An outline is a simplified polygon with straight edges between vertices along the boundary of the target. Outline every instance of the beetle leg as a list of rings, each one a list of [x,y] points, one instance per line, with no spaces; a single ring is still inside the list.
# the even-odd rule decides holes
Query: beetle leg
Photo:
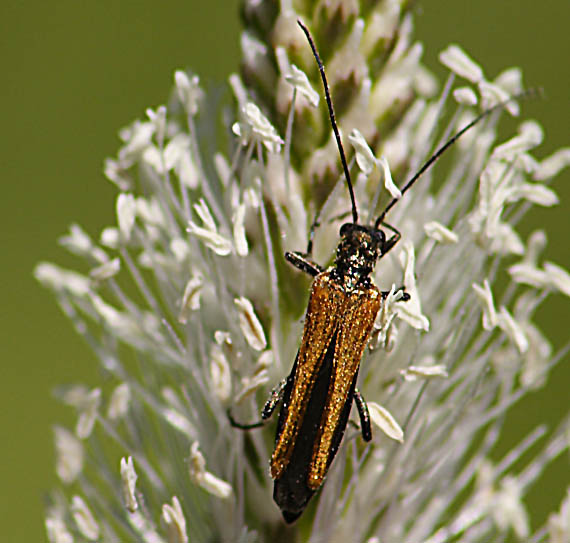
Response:
[[[305,253],[295,252],[286,252],[285,255],[286,260],[294,266],[304,272],[314,277],[325,270],[318,264],[310,260]]]
[[[398,291],[402,291],[403,292],[403,296],[402,297],[399,301],[405,301],[403,302],[410,300],[411,296],[406,292],[405,291],[405,286],[402,286],[398,288],[396,292]],[[392,291],[382,291],[381,294],[383,300],[385,300],[390,293]]]
[[[312,255],[313,242],[316,229],[320,226],[319,218],[320,214],[320,210],[316,215],[310,228],[309,233],[309,238],[307,248],[305,255],[308,257]]]
[[[277,386],[273,388],[262,410],[261,417],[263,421],[269,419],[277,406],[283,398],[285,387],[287,383],[287,379],[283,379]]]
[[[355,388],[354,393],[354,399],[359,414],[361,427],[361,431],[363,439],[367,442],[372,439],[372,434],[371,430],[370,417],[367,405],[359,390]]]
[[[229,408],[228,408],[226,412],[231,426],[238,429],[244,430],[248,430],[258,428],[264,426],[264,421],[259,421],[255,423],[247,424],[243,424],[236,421],[233,417]]]
[[[385,241],[381,250],[382,255],[383,255],[390,251],[398,242],[401,238],[401,233],[394,227],[382,221],[381,225],[392,231],[395,234],[391,238]]]
[[[275,409],[282,399],[287,380],[283,379],[277,386],[273,388],[263,408],[261,415],[261,421],[255,422],[256,423],[245,424],[237,422],[233,417],[229,408],[227,409],[227,413],[231,426],[243,430],[248,430],[258,428],[264,426],[266,420],[270,418]]]

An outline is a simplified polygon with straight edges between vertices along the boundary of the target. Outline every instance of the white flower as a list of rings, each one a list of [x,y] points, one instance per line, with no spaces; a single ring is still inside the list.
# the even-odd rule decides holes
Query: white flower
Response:
[[[83,467],[84,457],[84,451],[81,442],[71,433],[65,429],[57,426],[54,431],[55,433],[55,441],[57,457],[57,462],[56,471],[61,480],[65,483],[72,483],[80,473]]]
[[[436,221],[431,221],[424,224],[424,229],[427,235],[433,239],[441,243],[458,243],[458,236],[454,232],[442,225]]]
[[[420,378],[448,377],[448,373],[444,365],[431,365],[429,366],[410,366],[400,372],[404,378],[409,381],[414,381]]]
[[[393,181],[387,159],[383,156],[379,159],[376,158],[362,135],[357,129],[354,129],[349,136],[349,140],[355,149],[357,163],[360,169],[368,176],[376,169],[382,173],[385,187],[390,193],[393,198],[401,198],[401,192]]]
[[[469,80],[473,83],[478,83],[483,77],[483,71],[480,66],[476,63],[457,45],[450,45],[445,50],[440,53],[439,58],[440,62],[458,75]]]
[[[193,480],[205,490],[218,498],[225,499],[229,498],[232,492],[231,486],[226,482],[220,479],[211,473],[205,470],[205,460],[198,448],[198,443],[194,442],[191,448],[190,459],[190,475]]]
[[[101,399],[101,390],[99,388],[94,389],[84,398],[79,406],[79,415],[75,432],[80,439],[86,439],[91,434],[98,415],[98,410]]]
[[[79,496],[74,496],[72,500],[71,509],[74,520],[81,535],[89,541],[95,541],[99,539],[100,529],[92,513],[83,499]]]
[[[391,414],[383,407],[371,401],[368,405],[371,420],[389,437],[402,443],[404,439],[404,432]]]
[[[107,414],[108,418],[112,420],[118,419],[127,415],[131,393],[127,383],[122,383],[116,387],[111,396],[108,407]]]
[[[310,84],[308,79],[305,73],[294,65],[291,65],[290,70],[290,74],[285,76],[286,80],[297,89],[299,93],[306,97],[309,102],[315,107],[317,107],[319,103],[320,97]]]
[[[136,217],[135,202],[133,195],[123,193],[118,196],[116,205],[119,230],[125,239],[129,241]]]
[[[262,113],[260,109],[252,102],[248,102],[242,110],[243,122],[234,124],[232,128],[233,132],[242,139],[242,143],[245,145],[251,140],[256,138],[265,145],[268,150],[276,154],[284,142],[279,136],[276,130]]]
[[[123,456],[120,463],[120,470],[122,483],[123,497],[126,506],[129,512],[134,513],[138,508],[138,503],[136,498],[135,489],[136,481],[138,477],[134,469],[132,456],[125,459]]]
[[[198,271],[187,281],[182,298],[181,304],[181,308],[178,319],[184,325],[187,321],[189,311],[195,311],[200,309],[200,298],[204,281],[201,273]]]
[[[560,511],[554,514],[551,514],[548,520],[548,527],[551,543],[564,543],[570,536],[570,489],[569,489],[566,496],[561,505]]]
[[[358,435],[355,409],[324,483],[290,537],[311,541],[428,542],[506,540],[513,534],[526,541],[566,541],[568,499],[536,534],[524,501],[531,485],[549,462],[569,447],[563,424],[546,437],[542,426],[492,465],[487,457],[503,428],[507,409],[533,388],[542,387],[566,350],[555,352],[541,328],[538,309],[552,295],[570,296],[570,274],[557,264],[539,258],[547,237],[539,231],[523,242],[515,226],[529,205],[551,206],[559,200],[544,182],[570,163],[568,148],[539,161],[532,155],[544,136],[537,122],[521,121],[517,134],[497,142],[498,110],[462,137],[435,170],[428,170],[409,191],[400,192],[441,141],[473,119],[482,108],[521,91],[522,74],[510,68],[488,82],[481,67],[457,46],[450,46],[440,55],[441,62],[470,85],[438,92],[436,80],[421,63],[423,45],[414,41],[410,3],[391,0],[360,7],[358,2],[323,2],[317,18],[308,7],[285,2],[268,17],[258,11],[263,3],[251,2],[244,8],[243,74],[229,76],[238,119],[229,138],[212,151],[209,139],[219,117],[208,119],[210,95],[201,88],[199,77],[176,71],[174,98],[121,131],[122,147],[106,164],[105,173],[118,189],[115,223],[92,237],[74,223],[59,242],[85,264],[82,274],[47,263],[38,264],[34,276],[54,293],[59,304],[100,361],[102,380],[89,386],[60,387],[57,396],[77,410],[76,434],[56,426],[56,469],[62,490],[54,493],[45,517],[50,542],[93,541],[270,541],[284,529],[267,468],[275,439],[275,423],[246,434],[231,426],[228,411],[239,423],[255,422],[270,390],[290,374],[299,346],[310,279],[286,264],[283,251],[305,251],[312,222],[313,260],[325,269],[333,263],[339,228],[352,209],[323,100],[317,68],[296,19],[310,20],[315,37],[332,41],[321,45],[340,126],[349,137],[345,142],[361,225],[368,226],[380,215],[386,240],[403,239],[380,258],[370,279],[383,294],[372,337],[359,362],[358,389],[367,400],[374,439],[366,445]],[[441,109],[451,110],[451,126],[441,126]],[[534,452],[539,438],[545,441],[543,452]],[[396,198],[385,218],[381,211]]]
[[[471,106],[477,105],[478,101],[477,97],[474,91],[469,87],[463,87],[454,90],[453,96],[458,103]]]
[[[203,98],[203,92],[199,85],[199,79],[196,75],[189,77],[184,71],[176,71],[174,75],[178,97],[188,115],[194,115],[198,112],[199,103]]]
[[[199,203],[194,205],[194,208],[205,226],[201,227],[189,219],[187,230],[203,242],[208,247],[220,256],[226,256],[230,254],[232,250],[232,244],[230,240],[219,234],[217,226],[205,202],[202,199]]]
[[[247,299],[243,297],[233,300],[239,311],[239,321],[241,329],[249,345],[255,350],[260,351],[266,347],[266,340],[263,328],[254,310],[252,303]]]
[[[168,529],[169,540],[173,543],[188,543],[188,539],[186,527],[186,522],[181,505],[177,497],[175,495],[172,499],[172,505],[168,504],[164,504],[162,510],[162,517]]]

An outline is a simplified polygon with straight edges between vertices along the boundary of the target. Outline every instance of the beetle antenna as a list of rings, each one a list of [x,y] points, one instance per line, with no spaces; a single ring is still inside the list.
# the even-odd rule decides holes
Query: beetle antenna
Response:
[[[402,195],[411,188],[418,179],[464,134],[493,112],[503,108],[511,102],[520,100],[540,94],[540,89],[528,89],[512,96],[509,98],[485,110],[481,113],[449,139],[429,158],[417,172],[404,186],[401,190]],[[399,200],[399,198],[393,198],[375,222],[375,229],[379,228],[385,217],[390,210]]]
[[[306,35],[318,66],[323,85],[331,123],[338,147],[347,185],[349,190],[352,207],[352,216],[354,225],[358,223],[358,214],[354,192],[345,155],[340,135],[335,118],[333,106],[323,64],[321,60],[311,35],[307,27],[303,24],[301,20],[296,21]]]

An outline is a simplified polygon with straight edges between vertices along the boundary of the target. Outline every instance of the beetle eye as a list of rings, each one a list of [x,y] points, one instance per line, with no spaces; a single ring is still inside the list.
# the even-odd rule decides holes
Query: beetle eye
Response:
[[[377,244],[381,246],[384,244],[386,238],[385,237],[385,233],[381,230],[376,230],[374,233],[374,238]]]
[[[341,227],[339,233],[339,234],[341,237],[346,235],[352,228],[354,226],[353,223],[344,223]]]

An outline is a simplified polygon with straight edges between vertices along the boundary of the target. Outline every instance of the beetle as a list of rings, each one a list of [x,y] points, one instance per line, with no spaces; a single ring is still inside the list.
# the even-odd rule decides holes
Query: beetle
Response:
[[[380,291],[371,280],[376,262],[391,250],[401,238],[400,232],[383,220],[399,198],[393,198],[372,225],[360,225],[348,166],[335,116],[324,67],[309,30],[302,22],[298,21],[309,42],[320,72],[331,123],[336,140],[351,201],[352,221],[341,225],[334,264],[326,269],[311,260],[314,233],[318,222],[314,221],[310,230],[308,246],[305,252],[285,252],[287,262],[314,278],[312,285],[299,349],[291,373],[272,392],[262,411],[262,422],[246,425],[237,423],[228,412],[232,425],[245,430],[262,426],[281,402],[274,448],[270,462],[270,473],[274,481],[273,497],[287,523],[292,523],[301,515],[314,493],[321,487],[342,440],[353,402],[358,410],[362,436],[366,442],[372,438],[368,408],[356,385],[360,363],[383,300],[389,295],[389,291]],[[483,111],[442,145],[401,189],[403,196],[422,175],[455,141],[483,119],[509,102],[529,95],[534,91],[525,91]],[[410,300],[409,295],[402,286],[399,290],[400,301]],[[382,228],[390,232],[389,237]]]

